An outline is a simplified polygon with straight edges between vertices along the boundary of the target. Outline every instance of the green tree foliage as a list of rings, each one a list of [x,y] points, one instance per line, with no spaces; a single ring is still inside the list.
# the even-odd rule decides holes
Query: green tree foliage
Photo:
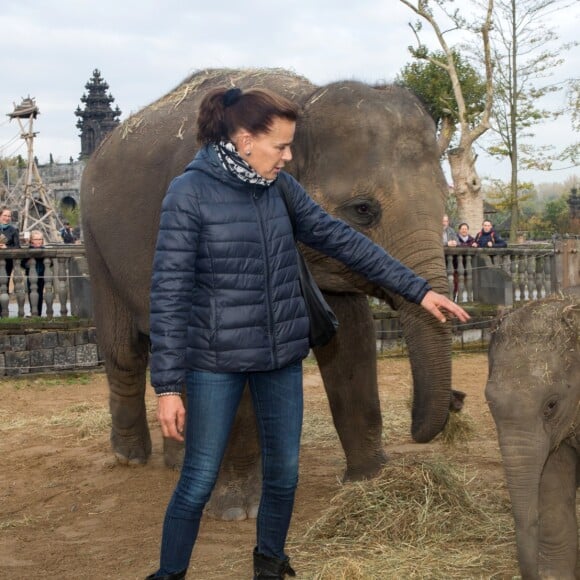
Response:
[[[559,184],[560,193],[540,196],[533,183],[521,183],[518,189],[518,227],[517,234],[524,233],[528,239],[543,240],[549,240],[553,234],[560,234],[569,233],[570,221],[570,213],[568,202],[570,193],[563,184]],[[486,199],[496,208],[497,212],[494,218],[495,225],[502,225],[502,230],[509,229],[511,224],[513,203],[513,197],[510,183],[503,182],[499,180],[492,180],[485,190]]]
[[[450,118],[455,126],[459,121],[458,105],[454,93],[450,76],[442,66],[447,62],[447,57],[442,51],[428,52],[429,60],[416,60],[406,65],[396,77],[395,82],[408,88],[420,97],[425,103],[440,129],[444,118]],[[477,121],[485,109],[486,87],[485,80],[471,64],[455,50],[451,50],[465,102],[467,120],[470,125]],[[441,65],[435,63],[440,61]]]
[[[0,157],[0,176],[1,174],[0,182],[3,186],[2,190],[4,191],[9,189],[16,183],[25,164],[22,167],[21,161],[24,163],[21,156],[16,157]]]

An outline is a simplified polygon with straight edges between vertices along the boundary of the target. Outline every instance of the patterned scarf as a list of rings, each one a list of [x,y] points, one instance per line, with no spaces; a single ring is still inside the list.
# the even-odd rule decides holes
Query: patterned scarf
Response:
[[[255,184],[268,187],[276,180],[269,180],[262,177],[240,156],[232,142],[226,141],[222,141],[212,145],[218,156],[224,168],[242,181],[249,184]]]

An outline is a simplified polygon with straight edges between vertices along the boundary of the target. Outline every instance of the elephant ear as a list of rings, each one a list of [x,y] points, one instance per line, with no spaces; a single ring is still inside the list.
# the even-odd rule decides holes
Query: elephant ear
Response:
[[[513,309],[509,308],[504,309],[499,309],[498,313],[491,323],[490,330],[491,338],[489,348],[492,352],[496,346],[500,345],[504,337],[504,333],[503,328],[505,324],[506,319],[513,313]]]
[[[571,304],[566,306],[562,311],[562,318],[565,325],[569,328],[573,335],[575,339],[575,344],[577,345],[580,332],[580,301],[576,301]]]

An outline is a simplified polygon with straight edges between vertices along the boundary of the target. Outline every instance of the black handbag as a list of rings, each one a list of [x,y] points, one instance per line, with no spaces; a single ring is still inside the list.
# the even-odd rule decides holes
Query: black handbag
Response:
[[[296,243],[299,276],[302,293],[308,313],[310,321],[309,342],[311,347],[317,347],[326,345],[332,338],[335,334],[339,324],[337,319],[331,308],[327,303],[308,268],[302,253]],[[283,197],[292,226],[295,240],[296,242],[296,222],[294,208],[287,191],[284,183],[280,181]]]

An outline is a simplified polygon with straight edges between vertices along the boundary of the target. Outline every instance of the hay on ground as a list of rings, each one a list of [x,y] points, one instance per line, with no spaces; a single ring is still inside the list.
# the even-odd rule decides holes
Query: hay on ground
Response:
[[[292,552],[297,555],[296,563],[304,577],[320,580],[330,579],[447,578],[478,577],[485,570],[504,571],[514,560],[513,525],[505,490],[481,484],[476,475],[458,471],[444,460],[435,458],[427,461],[404,459],[391,462],[375,480],[344,484],[331,502],[329,508],[302,538],[292,543]],[[429,570],[428,576],[423,575],[425,570]]]

